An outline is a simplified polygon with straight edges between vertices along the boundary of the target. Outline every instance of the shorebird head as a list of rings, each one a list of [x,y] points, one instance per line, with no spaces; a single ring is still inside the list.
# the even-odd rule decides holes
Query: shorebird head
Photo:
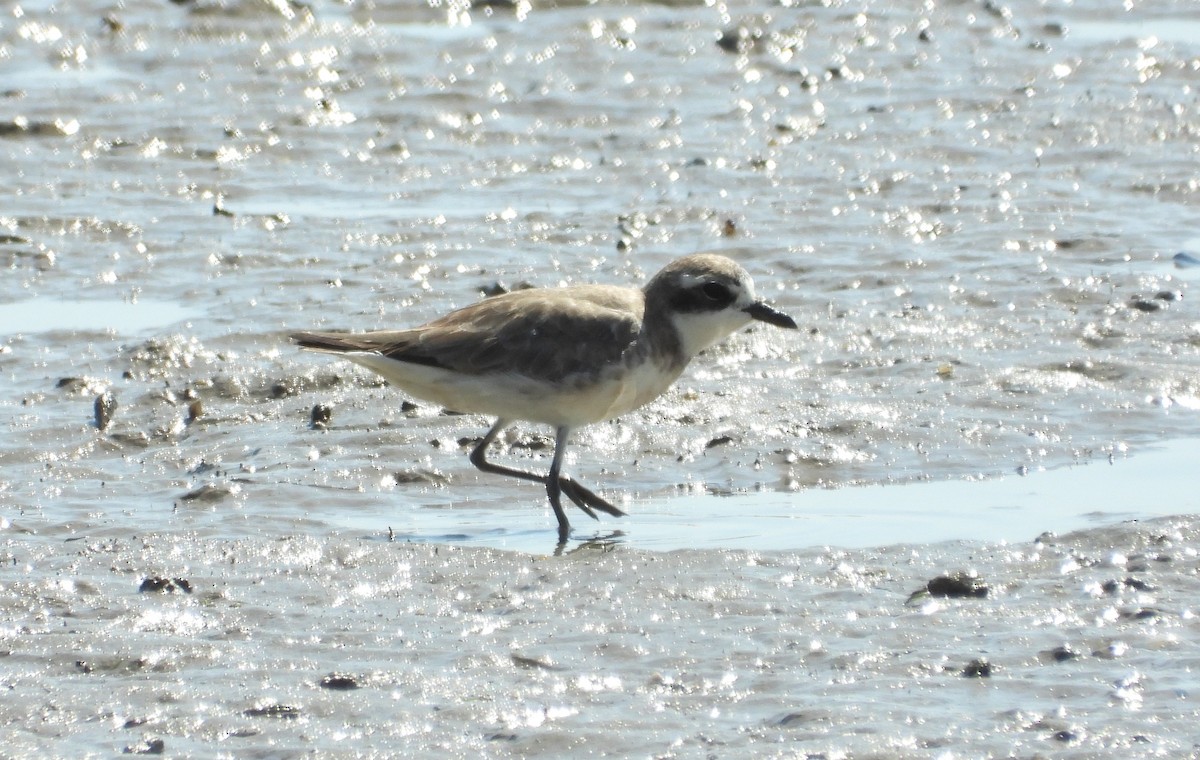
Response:
[[[794,330],[797,326],[793,319],[757,298],[751,277],[740,265],[722,255],[698,254],[677,259],[669,264],[651,279],[644,289],[648,311],[658,310],[670,319],[675,328],[683,357],[690,358],[755,320]]]

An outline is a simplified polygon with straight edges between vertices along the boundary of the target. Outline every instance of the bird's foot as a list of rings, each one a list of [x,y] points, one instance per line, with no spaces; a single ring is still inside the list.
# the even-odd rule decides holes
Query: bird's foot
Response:
[[[599,519],[594,510],[598,510],[615,517],[626,516],[624,512],[576,481],[562,475],[559,479],[559,485],[562,493],[568,496],[574,504],[587,514],[594,519]]]

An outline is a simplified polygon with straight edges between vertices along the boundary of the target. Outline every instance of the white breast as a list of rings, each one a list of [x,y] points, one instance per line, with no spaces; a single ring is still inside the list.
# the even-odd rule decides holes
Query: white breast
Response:
[[[555,385],[514,373],[479,375],[464,375],[439,368],[397,361],[373,353],[355,352],[341,356],[376,371],[394,385],[419,399],[432,402],[454,411],[542,423],[554,426],[576,427],[614,418],[639,407],[660,396],[679,375],[681,369],[666,370],[653,362],[644,362],[624,371],[614,367],[595,383]]]

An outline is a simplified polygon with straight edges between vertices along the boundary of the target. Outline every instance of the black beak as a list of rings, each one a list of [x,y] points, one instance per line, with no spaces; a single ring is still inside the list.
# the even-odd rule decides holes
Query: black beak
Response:
[[[779,327],[791,329],[796,329],[798,324],[789,316],[760,301],[742,310],[754,319]]]

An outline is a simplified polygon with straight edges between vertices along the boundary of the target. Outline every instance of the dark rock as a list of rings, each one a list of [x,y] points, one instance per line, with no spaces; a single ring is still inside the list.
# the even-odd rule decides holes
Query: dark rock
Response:
[[[139,593],[150,593],[154,592],[171,593],[178,591],[189,594],[193,591],[192,585],[188,580],[180,578],[169,579],[162,577],[148,577],[142,581],[139,587]]]
[[[204,411],[202,401],[198,399],[191,401],[188,405],[188,414],[186,420],[187,424],[193,423],[203,415]]]
[[[740,26],[724,30],[717,39],[716,44],[723,50],[730,53],[744,53],[749,51],[754,45],[761,32],[753,32],[744,26]]]
[[[331,674],[322,678],[319,685],[323,688],[333,690],[348,691],[360,688],[357,678],[351,675],[335,674]]]
[[[124,446],[139,448],[147,448],[150,444],[149,436],[143,431],[136,431],[125,433],[115,433],[110,436],[110,440]]]
[[[161,755],[165,753],[165,742],[161,739],[149,739],[134,745],[125,747],[122,753],[127,754]]]
[[[299,717],[301,713],[301,709],[293,706],[278,704],[270,704],[247,709],[242,713],[248,717],[260,717],[286,719],[295,719]]]
[[[1078,659],[1081,655],[1066,645],[1061,645],[1045,653],[1052,661],[1060,663]]]
[[[985,582],[978,578],[965,573],[957,573],[952,575],[938,576],[928,582],[925,590],[932,596],[947,598],[987,598],[989,591],[989,587]]]
[[[186,502],[193,502],[197,504],[214,504],[219,502],[232,495],[233,491],[229,488],[207,483],[179,497]]]
[[[444,486],[450,484],[450,478],[443,473],[435,470],[416,469],[393,472],[392,476],[395,483],[399,485],[404,484],[423,484],[437,486]]]
[[[1157,618],[1161,615],[1160,611],[1150,608],[1139,608],[1139,609],[1127,611],[1121,613],[1121,618],[1128,620],[1151,620]]]
[[[1187,252],[1179,252],[1173,256],[1174,265],[1178,268],[1187,268],[1200,266],[1200,259],[1193,255]]]
[[[1128,577],[1121,581],[1110,579],[1102,584],[1102,589],[1106,594],[1113,595],[1117,593],[1123,588],[1130,588],[1139,591],[1153,591],[1154,587],[1142,580],[1131,577]]]
[[[973,678],[985,678],[990,677],[999,669],[992,665],[985,659],[979,658],[971,661],[962,669],[962,677]]]
[[[775,725],[782,727],[798,726],[804,723],[809,723],[813,720],[812,716],[802,712],[789,712],[771,721]]]
[[[524,437],[517,440],[512,443],[510,448],[515,449],[521,449],[533,451],[538,451],[545,450],[551,447],[552,443],[551,439],[543,436],[538,436],[534,436]]]
[[[521,668],[535,670],[557,671],[563,669],[555,665],[550,661],[521,655],[513,652],[510,656],[514,665]]]
[[[323,404],[317,404],[312,407],[310,414],[310,424],[312,428],[319,429],[325,429],[331,421],[333,412],[330,406]]]
[[[104,431],[108,426],[116,410],[118,405],[114,395],[108,392],[106,392],[97,396],[94,401],[94,409],[95,425],[99,430]]]
[[[514,291],[527,290],[536,288],[535,285],[527,281],[520,281],[511,287],[498,280],[490,284],[480,286],[480,293],[486,297],[493,297]]]

